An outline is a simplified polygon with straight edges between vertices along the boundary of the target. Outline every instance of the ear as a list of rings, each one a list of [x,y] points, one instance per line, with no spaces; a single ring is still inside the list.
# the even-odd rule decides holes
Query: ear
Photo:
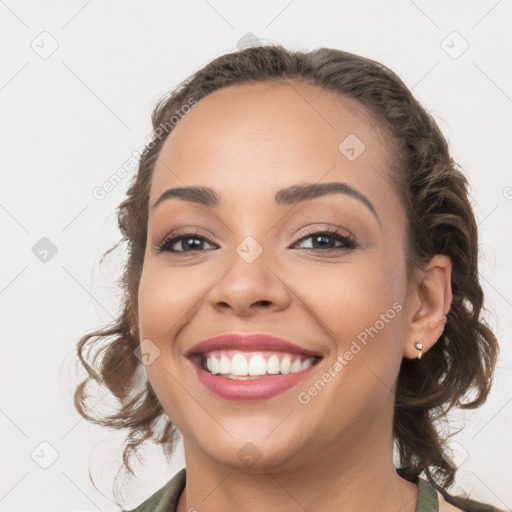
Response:
[[[417,284],[409,294],[406,307],[407,328],[403,356],[409,359],[413,359],[417,357],[420,351],[414,344],[418,342],[423,345],[422,352],[426,353],[436,342],[442,334],[447,320],[446,315],[450,309],[452,300],[451,277],[452,265],[448,256],[439,254],[433,257],[426,268],[417,274]]]

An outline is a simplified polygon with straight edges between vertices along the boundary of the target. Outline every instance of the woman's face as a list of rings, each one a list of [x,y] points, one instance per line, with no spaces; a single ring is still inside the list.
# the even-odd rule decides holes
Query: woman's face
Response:
[[[395,384],[404,351],[407,326],[407,288],[404,251],[406,222],[400,200],[389,179],[388,155],[372,121],[357,102],[312,85],[269,83],[232,86],[210,94],[195,105],[167,138],[157,161],[151,185],[147,244],[138,297],[140,339],[146,344],[148,378],[165,411],[184,436],[185,449],[208,461],[235,467],[282,468],[325,461],[335,452],[349,455],[366,437],[369,443],[388,442],[391,431]],[[321,357],[312,367],[303,370],[292,386],[253,400],[217,394],[198,377],[197,362],[188,357],[191,348],[199,342],[223,334],[271,334]],[[168,197],[152,207],[167,189],[197,186],[213,189],[219,203],[204,204],[181,197]],[[305,185],[321,186],[336,183],[343,184],[330,194],[313,193],[291,204],[290,195],[279,191]],[[259,351],[266,363],[273,354],[281,365],[286,355],[286,350]],[[229,379],[231,392],[238,382],[248,394],[256,379]],[[183,237],[165,245],[168,250],[159,252],[156,246],[179,235]],[[243,347],[248,361],[257,352]],[[272,380],[289,379],[290,375],[272,375]],[[228,379],[218,374],[211,379]]]

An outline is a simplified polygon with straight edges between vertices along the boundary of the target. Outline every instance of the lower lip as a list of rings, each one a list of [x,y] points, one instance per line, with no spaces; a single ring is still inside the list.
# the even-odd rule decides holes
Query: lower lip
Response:
[[[309,375],[312,370],[317,366],[318,362],[309,368],[295,373],[263,376],[257,379],[245,380],[231,379],[218,374],[214,375],[204,370],[196,364],[192,362],[200,381],[212,392],[222,398],[229,400],[241,400],[250,401],[267,399],[280,394],[294,386]]]

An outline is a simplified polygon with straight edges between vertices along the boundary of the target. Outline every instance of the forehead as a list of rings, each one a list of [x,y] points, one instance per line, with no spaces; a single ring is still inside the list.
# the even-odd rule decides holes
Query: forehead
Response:
[[[169,186],[203,185],[219,189],[221,195],[231,196],[235,191],[238,198],[246,192],[251,200],[257,195],[270,197],[272,190],[300,182],[343,181],[367,190],[373,189],[374,196],[392,193],[389,183],[389,154],[378,131],[373,115],[358,101],[320,87],[297,82],[277,81],[230,86],[211,93],[201,100],[180,121],[165,141],[155,166],[150,197],[151,202]]]

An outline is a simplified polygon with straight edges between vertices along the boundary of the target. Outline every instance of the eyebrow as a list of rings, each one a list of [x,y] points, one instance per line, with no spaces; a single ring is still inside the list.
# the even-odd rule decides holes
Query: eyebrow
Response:
[[[368,198],[348,184],[340,182],[330,182],[332,183],[298,185],[294,185],[277,191],[275,194],[275,200],[277,205],[293,205],[319,197],[331,194],[343,194],[357,199],[363,203],[373,214],[380,223],[380,220],[374,206]],[[174,198],[210,207],[217,207],[221,204],[221,200],[219,196],[213,189],[202,186],[189,186],[185,187],[170,188],[163,193],[151,207],[154,208],[164,201]]]

